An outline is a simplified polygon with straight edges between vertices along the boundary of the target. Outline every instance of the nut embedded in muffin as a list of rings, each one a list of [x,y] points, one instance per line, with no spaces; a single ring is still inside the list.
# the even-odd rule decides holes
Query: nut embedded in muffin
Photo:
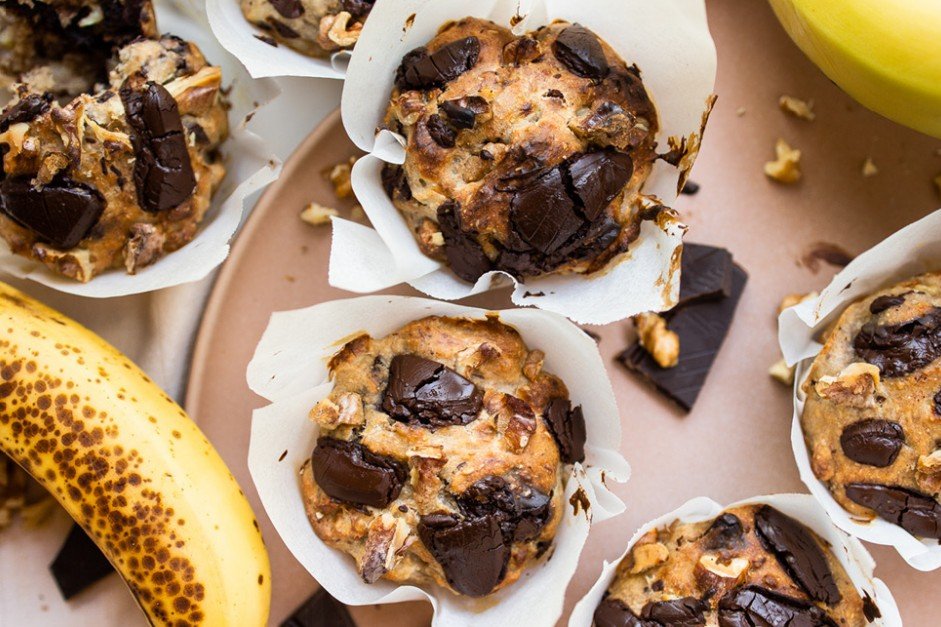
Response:
[[[3,156],[3,177],[0,183],[0,234],[14,253],[34,259],[58,274],[84,282],[107,270],[122,267],[131,275],[192,240],[226,171],[217,152],[228,132],[220,68],[209,64],[195,45],[167,34],[159,39],[145,38],[156,29],[150,3],[87,2],[78,13],[67,2],[44,4],[34,14],[20,4],[6,3],[0,10],[0,28],[23,37],[22,44],[0,56],[0,72],[12,89],[12,98],[0,115],[0,150]],[[125,31],[112,24],[111,12],[124,18]],[[52,20],[59,10],[72,21]]]
[[[814,474],[826,485],[838,503],[852,515],[862,518],[880,517],[921,538],[941,539],[941,417],[941,274],[933,273],[916,277],[869,296],[849,306],[831,330],[802,387],[806,397],[801,423]]]
[[[506,28],[482,19],[468,18],[447,25],[425,46],[407,53],[399,67],[383,126],[406,137],[405,165],[385,165],[382,185],[413,232],[423,253],[448,264],[457,276],[472,283],[488,271],[502,270],[520,279],[554,273],[594,273],[602,270],[637,238],[650,201],[640,193],[655,160],[658,117],[635,66],[628,66],[609,45],[583,26],[558,22],[518,37]]]
[[[563,512],[564,485],[568,478],[567,465],[584,459],[585,423],[580,407],[573,408],[563,381],[543,370],[543,353],[528,348],[517,332],[494,317],[483,320],[431,317],[416,321],[379,340],[364,334],[349,341],[328,363],[334,390],[310,412],[321,431],[310,460],[302,469],[302,488],[308,516],[315,532],[328,545],[351,554],[364,581],[370,584],[380,579],[419,585],[437,584],[464,596],[483,597],[510,584],[549,551]]]
[[[259,39],[275,46],[279,42],[303,54],[314,57],[327,57],[338,51],[352,49],[358,40],[365,21],[372,9],[375,0],[241,0],[241,9],[247,20],[265,32]]]
[[[862,627],[879,614],[873,603],[860,597],[847,573],[822,539],[804,525],[767,504],[755,504],[728,509],[713,520],[691,523],[677,521],[663,528],[651,530],[639,539],[619,565],[614,579],[594,615],[595,627],[723,626],[778,625],[829,627]]]

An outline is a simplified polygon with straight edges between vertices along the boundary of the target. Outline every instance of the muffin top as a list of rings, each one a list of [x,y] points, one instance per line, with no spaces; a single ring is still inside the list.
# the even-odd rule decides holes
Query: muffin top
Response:
[[[801,423],[815,475],[827,485],[836,500],[852,515],[865,518],[879,516],[919,537],[941,539],[941,504],[937,501],[941,486],[941,359],[941,273],[921,275],[869,296],[849,306],[833,326],[802,387],[806,397]]]
[[[664,528],[651,530],[639,539],[618,566],[616,576],[594,616],[595,627],[747,627],[787,625],[791,627],[862,627],[879,613],[871,601],[861,599],[847,573],[822,539],[802,524],[769,505],[756,504],[730,508],[714,519],[690,524],[677,521]]]
[[[585,424],[580,407],[572,408],[564,383],[542,369],[544,354],[529,350],[517,332],[493,316],[484,320],[432,317],[418,320],[379,340],[363,334],[347,342],[328,364],[334,390],[310,412],[320,429],[316,447],[302,470],[302,485],[308,516],[317,535],[329,545],[353,555],[362,578],[369,584],[383,578],[402,583],[437,584],[463,595],[481,597],[510,584],[549,550],[563,512],[565,465],[584,458]]]
[[[382,173],[385,189],[412,229],[423,253],[447,263],[457,276],[471,282],[490,270],[503,270],[519,279],[553,273],[593,273],[603,268],[638,236],[641,219],[650,216],[639,192],[656,158],[657,115],[635,66],[628,66],[612,48],[583,26],[557,22],[521,36],[489,21],[469,17],[444,26],[427,45],[407,53],[399,67],[383,126],[407,138],[404,166],[387,165]]]
[[[352,49],[358,40],[364,23],[376,0],[241,0],[241,9],[247,20],[265,32],[259,39],[272,45],[283,44],[308,56],[324,58],[338,51]]]

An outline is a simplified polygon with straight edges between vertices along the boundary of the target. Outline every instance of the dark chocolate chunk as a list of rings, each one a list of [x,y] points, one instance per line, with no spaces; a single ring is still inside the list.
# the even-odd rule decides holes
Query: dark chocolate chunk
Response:
[[[371,11],[376,0],[341,0],[340,6],[343,11],[349,12],[354,19],[360,19],[366,17]]]
[[[704,547],[708,550],[728,549],[738,546],[744,538],[744,530],[740,519],[734,515],[729,513],[725,513],[715,519],[712,524],[703,536],[703,541]]]
[[[390,199],[395,199],[397,192],[400,198],[407,201],[412,199],[412,193],[403,167],[400,165],[385,163],[381,172],[381,179],[383,187]]]
[[[941,505],[931,497],[906,488],[864,483],[854,483],[845,486],[846,496],[856,503],[874,510],[880,517],[900,526],[913,535],[926,538],[941,539]]]
[[[450,268],[458,277],[473,283],[477,281],[479,277],[493,269],[493,265],[480,244],[473,235],[461,229],[459,214],[459,209],[456,203],[450,201],[439,206],[437,213],[438,221],[445,243],[444,250]]]
[[[648,603],[642,608],[641,617],[644,621],[650,621],[658,625],[673,627],[698,627],[706,624],[704,613],[708,607],[705,603],[693,597],[683,597],[677,599]]]
[[[682,252],[681,267],[680,293],[677,308],[701,300],[722,298],[730,296],[732,292],[733,262],[731,253],[726,249],[694,243],[684,243]]]
[[[444,45],[431,54],[423,47],[413,50],[406,54],[396,73],[395,84],[401,89],[415,89],[422,90],[442,87],[476,65],[480,52],[480,43],[477,37],[470,36]]]
[[[881,313],[891,308],[896,307],[904,303],[905,300],[903,295],[884,295],[873,300],[870,305],[870,312],[874,315]]]
[[[269,0],[270,3],[281,16],[288,19],[295,19],[301,17],[306,12],[300,0]]]
[[[810,531],[799,522],[768,505],[762,505],[755,514],[755,531],[763,547],[774,554],[781,566],[796,583],[812,598],[830,605],[838,603],[842,597],[834,578],[823,549]]]
[[[465,129],[473,129],[476,123],[476,117],[489,112],[489,105],[484,98],[477,96],[470,96],[443,102],[439,107],[447,116],[452,125],[458,128]]]
[[[842,449],[847,457],[859,463],[877,467],[886,467],[893,464],[905,442],[905,437],[903,429],[898,423],[892,421],[877,419],[865,419],[849,425],[843,430],[840,440]]]
[[[456,141],[457,133],[443,118],[436,114],[430,115],[425,123],[427,131],[436,144],[444,148],[454,148]]]
[[[470,381],[443,364],[411,354],[393,356],[390,366],[387,386],[383,394],[382,409],[393,419],[415,425],[437,427],[466,424],[476,419],[482,407],[483,392]]]
[[[863,601],[863,613],[867,620],[871,623],[875,621],[875,619],[882,617],[881,611],[876,604],[873,599],[869,596],[868,592],[864,592]]]
[[[633,613],[629,607],[619,600],[609,598],[602,601],[597,608],[593,616],[594,627],[647,627],[639,617]]]
[[[568,69],[573,73],[583,78],[598,79],[604,78],[609,73],[609,66],[601,44],[596,35],[586,28],[579,25],[573,25],[563,30],[558,36],[552,47],[556,58]]]
[[[816,606],[797,599],[791,598],[761,587],[752,585],[733,590],[719,601],[719,627],[837,627],[836,623],[822,610]]]
[[[539,535],[552,514],[551,497],[532,487],[524,484],[515,490],[506,480],[498,476],[489,476],[477,481],[456,498],[464,515],[471,518],[494,517],[499,523],[506,542],[534,540]]]
[[[442,568],[449,584],[459,593],[474,597],[480,597],[489,594],[505,577],[511,549],[505,542],[498,520],[493,516],[471,519],[462,519],[451,514],[433,514],[421,517],[418,526],[419,537]]]
[[[50,570],[63,597],[68,600],[75,596],[114,571],[113,567],[98,547],[79,525],[73,525],[65,541],[50,566]]]
[[[385,507],[397,498],[407,478],[407,468],[403,463],[374,453],[360,443],[320,436],[311,457],[314,478],[319,487],[329,496],[339,501],[356,505],[376,507]]]
[[[941,389],[934,395],[933,399],[933,406],[935,415],[941,416]]]
[[[105,200],[97,191],[86,185],[64,178],[58,178],[41,188],[33,187],[30,176],[7,177],[0,185],[0,210],[20,225],[34,232],[43,240],[62,250],[74,248],[88,233],[98,221],[105,208]]]
[[[29,122],[43,114],[49,110],[52,99],[52,94],[47,93],[41,94],[30,93],[12,105],[4,109],[0,116],[0,133],[7,131],[12,124],[23,123]]]
[[[689,180],[687,180],[684,185],[681,191],[681,194],[688,195],[693,195],[697,194],[700,190],[701,186],[699,184]]]
[[[633,174],[633,161],[629,155],[611,149],[579,155],[568,163],[568,171],[574,196],[580,200],[584,215],[589,221],[594,221],[622,191]]]
[[[575,234],[584,223],[567,192],[560,170],[553,168],[538,178],[529,186],[521,190],[513,197],[510,207],[510,224],[515,233],[525,242],[543,254],[550,254],[559,248]]]
[[[935,308],[918,318],[904,323],[893,325],[879,325],[873,322],[866,323],[854,339],[853,344],[856,354],[867,362],[877,366],[885,377],[897,377],[909,374],[935,361],[941,354],[941,308]]]
[[[583,462],[585,458],[586,427],[583,412],[581,406],[573,408],[570,401],[564,398],[553,398],[548,404],[544,412],[544,419],[559,448],[561,460],[565,463]]]
[[[747,281],[747,275],[740,266],[733,264],[733,274],[732,291],[730,297],[690,304],[668,315],[669,328],[678,334],[680,341],[680,353],[677,367],[662,369],[638,343],[623,351],[617,358],[624,366],[642,376],[662,393],[688,412],[692,409],[731,325],[737,305]]]
[[[321,588],[293,612],[291,616],[281,623],[279,627],[356,627],[348,608],[332,596],[325,589]]]
[[[177,103],[173,97],[163,86],[152,81],[140,86],[132,79],[128,79],[119,91],[132,132],[132,141],[135,153],[134,179],[141,207],[146,211],[154,213],[173,209],[191,197],[196,185],[196,180],[189,154]]]

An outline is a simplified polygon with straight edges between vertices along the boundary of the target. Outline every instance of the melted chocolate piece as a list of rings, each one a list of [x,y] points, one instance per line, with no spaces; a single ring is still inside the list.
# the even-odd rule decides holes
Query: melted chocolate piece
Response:
[[[457,498],[461,510],[469,518],[493,517],[498,521],[506,543],[536,539],[552,515],[551,497],[532,487],[525,484],[515,491],[506,480],[498,476],[489,476],[474,483]]]
[[[874,510],[880,517],[898,525],[913,535],[926,538],[941,539],[941,505],[931,497],[906,488],[864,483],[854,483],[845,486],[846,496],[856,503]]]
[[[319,487],[329,496],[339,501],[355,505],[381,508],[386,506],[397,498],[407,478],[407,469],[405,465],[391,458],[376,454],[361,444],[323,436],[319,438],[311,457],[314,478]]]
[[[374,5],[375,0],[341,0],[340,5],[341,9],[350,13],[353,18],[360,19],[366,17],[371,11]]]
[[[470,96],[443,102],[439,107],[447,116],[451,124],[455,127],[462,129],[473,129],[476,124],[476,117],[489,112],[489,105],[484,98],[477,96]]]
[[[558,36],[552,47],[555,56],[568,70],[582,78],[601,79],[609,74],[609,66],[601,44],[596,35],[586,28],[579,25],[573,25],[563,30]]]
[[[281,16],[288,19],[295,19],[301,17],[306,12],[300,0],[269,0],[270,3]]]
[[[885,377],[897,377],[909,374],[929,364],[941,356],[941,308],[934,308],[921,317],[904,323],[893,325],[879,325],[873,322],[866,323],[854,339],[853,344],[856,354],[869,363],[877,366]]]
[[[873,600],[869,595],[868,592],[864,592],[863,601],[863,611],[864,615],[869,622],[874,622],[875,619],[882,617],[881,611]]]
[[[66,539],[50,566],[50,570],[64,599],[69,600],[95,583],[113,572],[113,567],[95,543],[78,524],[72,526]]]
[[[456,275],[462,279],[474,283],[484,274],[493,269],[493,264],[484,251],[480,244],[472,235],[461,228],[459,217],[459,208],[456,203],[449,201],[439,207],[437,213],[438,221],[445,243],[444,250],[449,266]]]
[[[574,203],[568,194],[561,173],[559,169],[552,169],[534,181],[530,186],[519,191],[511,201],[509,218],[511,227],[520,238],[539,252],[549,254],[557,250],[581,228],[583,220],[576,211]]]
[[[704,547],[710,551],[733,548],[739,545],[743,539],[744,535],[743,525],[738,517],[729,513],[725,513],[715,519],[712,524],[703,536]]]
[[[837,627],[836,623],[823,611],[818,607],[797,599],[791,598],[758,586],[748,586],[731,591],[719,601],[719,627]]]
[[[408,201],[412,199],[412,193],[403,167],[400,165],[385,163],[381,172],[381,179],[383,187],[390,199],[396,199],[396,192],[401,199]]]
[[[633,161],[629,155],[611,149],[579,155],[569,162],[568,169],[573,195],[580,200],[584,215],[589,221],[594,221],[622,191],[633,175]]]
[[[17,176],[7,178],[0,183],[0,210],[18,224],[33,232],[42,240],[61,250],[68,250],[78,245],[100,219],[105,207],[105,199],[93,188],[66,178],[58,178],[41,188],[32,187],[31,176]]]
[[[559,448],[561,462],[566,463],[582,462],[585,458],[586,425],[581,405],[573,409],[570,400],[563,398],[553,398],[548,404],[543,416],[549,429]]]
[[[429,134],[435,142],[435,143],[444,148],[454,148],[456,141],[457,133],[443,118],[436,114],[430,116],[425,123],[426,128]]]
[[[898,423],[892,421],[876,419],[866,419],[849,425],[843,430],[840,440],[842,449],[845,455],[852,460],[858,463],[877,467],[886,467],[894,463],[905,442],[905,437],[903,429]]]
[[[680,293],[677,308],[699,301],[728,297],[732,294],[733,262],[731,253],[726,249],[694,243],[685,243],[682,250]]]
[[[299,607],[286,620],[281,623],[279,627],[357,627],[351,615],[347,606],[343,604],[333,597],[324,589],[320,588]]]
[[[876,298],[871,303],[869,308],[871,313],[874,315],[881,313],[891,308],[896,307],[904,303],[905,300],[903,295],[885,295]]]
[[[454,41],[441,47],[431,54],[423,47],[413,50],[406,54],[396,73],[395,85],[401,89],[416,90],[443,88],[446,84],[472,68],[477,63],[480,52],[480,41],[474,36]]]
[[[651,621],[658,625],[673,627],[698,627],[705,624],[704,612],[709,608],[705,603],[693,597],[684,597],[678,599],[648,603],[642,608],[641,617],[644,621]]]
[[[498,520],[493,516],[471,519],[461,519],[451,514],[434,514],[421,517],[418,526],[419,537],[442,568],[449,584],[459,593],[474,597],[481,597],[490,593],[505,577],[510,556],[510,546],[506,544]]]
[[[27,95],[14,104],[6,107],[0,115],[0,133],[7,131],[12,124],[23,123],[29,122],[43,114],[49,110],[52,99],[52,94],[46,93],[41,95],[32,93]]]
[[[451,369],[437,362],[411,354],[393,356],[390,366],[387,386],[383,394],[381,408],[392,418],[401,422],[428,427],[437,427],[466,424],[476,419],[482,407],[483,392],[470,381]]]
[[[127,120],[132,130],[132,139],[136,158],[134,170],[134,179],[141,208],[148,212],[155,213],[173,209],[190,198],[196,186],[196,181],[177,104],[173,97],[162,85],[152,82],[139,87],[130,78],[121,88],[120,95],[126,111]]]
[[[763,547],[774,554],[781,566],[798,585],[812,598],[830,605],[838,603],[842,597],[826,558],[824,551],[811,532],[800,523],[772,507],[764,504],[755,514],[755,531]]]
[[[593,616],[594,627],[646,627],[643,621],[637,616],[622,602],[618,600],[609,598],[604,600],[600,603]]]

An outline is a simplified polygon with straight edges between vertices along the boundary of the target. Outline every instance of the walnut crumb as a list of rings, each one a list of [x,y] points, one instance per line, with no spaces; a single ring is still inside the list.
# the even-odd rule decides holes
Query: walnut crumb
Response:
[[[835,402],[857,407],[867,407],[875,405],[874,396],[880,382],[880,371],[878,367],[868,363],[856,362],[850,364],[841,370],[837,376],[823,376],[814,383],[814,389],[819,396]]]
[[[678,335],[667,328],[666,320],[658,314],[649,312],[636,315],[633,319],[638,335],[641,346],[650,354],[661,368],[671,368],[676,366],[679,358],[680,344]]]
[[[783,358],[773,364],[769,369],[769,375],[774,379],[784,385],[789,386],[793,385],[794,381],[795,369],[787,365],[786,360]]]
[[[339,215],[337,210],[312,201],[301,213],[300,216],[303,221],[314,226],[322,226],[330,223],[332,217]]]
[[[776,160],[767,162],[764,167],[765,174],[770,178],[780,183],[787,184],[792,184],[798,182],[801,178],[801,171],[800,167],[801,151],[793,149],[789,144],[782,139],[778,139],[775,147],[776,155]]]
[[[635,547],[632,552],[633,564],[630,570],[630,574],[638,574],[650,569],[666,561],[669,556],[669,549],[663,544],[658,542],[647,544],[643,544]]]
[[[782,95],[779,100],[779,105],[782,111],[794,117],[808,121],[814,121],[816,116],[813,110],[814,105],[813,101],[807,101],[786,95]]]
[[[870,157],[867,157],[862,166],[861,172],[864,177],[872,177],[878,174],[879,170]]]
[[[327,176],[334,188],[334,192],[338,199],[344,199],[352,197],[353,193],[351,181],[351,170],[358,158],[354,156],[347,160],[336,164],[327,172]]]

